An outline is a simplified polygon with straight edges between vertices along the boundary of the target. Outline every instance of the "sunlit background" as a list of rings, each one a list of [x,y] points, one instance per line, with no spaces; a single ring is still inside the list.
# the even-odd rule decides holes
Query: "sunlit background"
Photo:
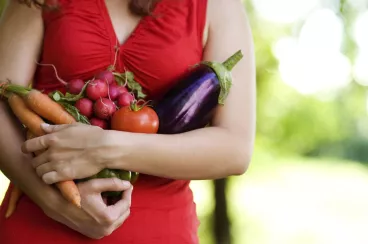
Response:
[[[253,160],[247,173],[240,177],[232,177],[224,181],[197,181],[192,183],[201,221],[200,234],[202,244],[368,244],[368,206],[368,147],[368,91],[368,0],[250,0],[244,2],[252,25],[256,49],[257,65],[258,98],[257,139]],[[0,200],[6,189],[8,182],[3,175],[1,179]],[[225,195],[226,205],[222,200]]]

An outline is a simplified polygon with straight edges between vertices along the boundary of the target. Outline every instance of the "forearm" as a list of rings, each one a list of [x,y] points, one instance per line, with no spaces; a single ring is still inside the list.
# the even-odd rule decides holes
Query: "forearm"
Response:
[[[181,134],[173,135],[140,134],[122,133],[114,131],[108,132],[109,144],[113,145],[106,154],[110,159],[106,161],[108,168],[118,168],[166,178],[198,180],[203,179],[215,179],[244,173],[251,157],[251,145],[247,146],[237,136],[230,133],[225,129],[214,127],[208,127],[203,129],[193,131]]]
[[[21,145],[25,140],[21,125],[11,114],[9,110],[2,100],[0,104],[1,129],[0,130],[0,169],[4,174],[12,182],[22,189],[34,202],[42,208],[46,208],[45,204],[41,199],[46,195],[51,193],[54,189],[42,182],[42,181],[36,174],[30,163],[31,156],[21,152]]]

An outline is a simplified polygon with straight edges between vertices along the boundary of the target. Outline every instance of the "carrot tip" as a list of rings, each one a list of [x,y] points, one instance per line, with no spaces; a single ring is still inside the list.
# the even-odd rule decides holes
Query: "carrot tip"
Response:
[[[81,199],[80,195],[75,195],[72,197],[66,197],[67,199],[71,203],[79,208],[81,208]]]
[[[5,215],[5,217],[6,219],[10,217],[14,212],[14,210],[10,210],[8,209]]]

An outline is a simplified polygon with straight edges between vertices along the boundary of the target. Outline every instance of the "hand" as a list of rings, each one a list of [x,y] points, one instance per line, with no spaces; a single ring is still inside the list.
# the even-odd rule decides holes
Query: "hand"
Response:
[[[62,200],[54,209],[45,212],[49,217],[90,238],[95,239],[100,239],[109,235],[123,224],[130,214],[131,196],[133,189],[129,182],[125,182],[114,178],[108,178],[106,179],[94,179],[78,184],[82,199],[82,209],[79,209]],[[124,191],[123,194],[122,199],[113,205],[107,206],[104,202],[101,196],[101,193],[106,191]]]
[[[33,139],[27,140],[23,145],[21,150],[25,153],[33,153],[42,150],[46,150],[32,160],[32,165],[36,170],[37,174],[42,178],[45,183],[52,184],[62,181],[86,178],[96,174],[104,168],[103,161],[104,163],[103,155],[106,155],[103,144],[105,135],[105,131],[99,127],[87,125],[80,123],[61,125],[43,125],[42,127],[47,134]]]

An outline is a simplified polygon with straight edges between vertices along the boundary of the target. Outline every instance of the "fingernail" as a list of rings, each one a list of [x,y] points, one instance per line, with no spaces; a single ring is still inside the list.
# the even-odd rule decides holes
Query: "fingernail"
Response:
[[[129,181],[123,181],[124,188],[125,187],[129,187],[131,185]]]
[[[46,128],[50,126],[48,123],[42,123],[41,126],[42,128]]]

